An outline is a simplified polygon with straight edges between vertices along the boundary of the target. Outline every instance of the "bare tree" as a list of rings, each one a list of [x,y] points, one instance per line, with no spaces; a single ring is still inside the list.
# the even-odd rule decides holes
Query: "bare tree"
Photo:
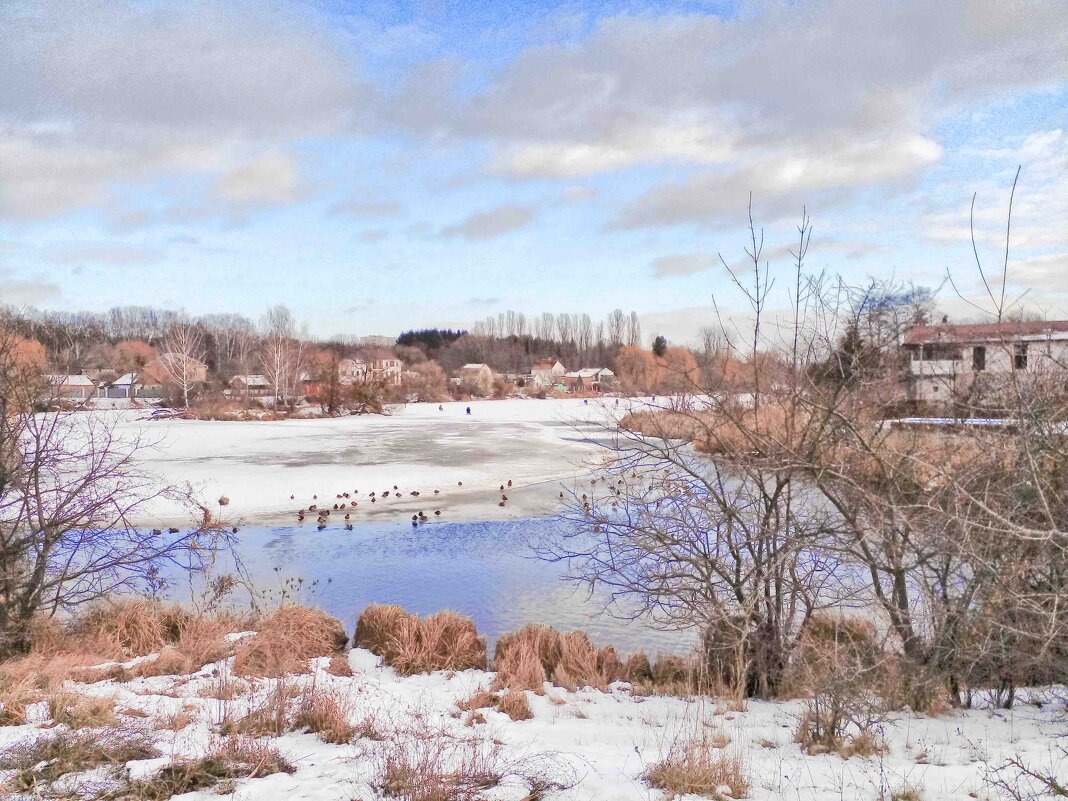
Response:
[[[627,319],[624,313],[621,309],[614,309],[608,316],[606,321],[609,344],[617,347],[623,344],[627,325]]]
[[[27,649],[31,623],[38,616],[51,616],[126,589],[159,590],[169,569],[181,572],[206,570],[219,550],[231,546],[228,532],[186,488],[164,486],[136,467],[136,455],[146,444],[141,438],[118,438],[106,418],[76,413],[34,413],[46,390],[38,375],[21,362],[16,339],[0,330],[0,658]],[[159,498],[171,499],[194,514],[192,527],[166,532],[138,527],[136,519],[148,503]]]
[[[641,332],[641,327],[638,315],[636,311],[631,311],[629,319],[627,339],[627,344],[631,347],[640,347],[642,343]]]
[[[178,389],[181,394],[183,408],[188,408],[190,395],[203,380],[203,338],[198,328],[186,321],[172,327],[164,342],[164,352],[158,359],[166,376]]]

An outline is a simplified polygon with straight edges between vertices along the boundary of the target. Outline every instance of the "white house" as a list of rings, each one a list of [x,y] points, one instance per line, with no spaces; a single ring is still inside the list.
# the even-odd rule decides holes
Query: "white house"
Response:
[[[86,400],[94,396],[96,389],[95,383],[86,375],[79,374],[77,375],[46,375],[45,379],[51,387],[56,397],[67,400]]]
[[[913,326],[904,333],[902,345],[908,357],[905,369],[905,379],[909,400],[927,402],[944,402],[974,391],[996,390],[999,383],[1017,371],[1031,373],[1068,373],[1068,321],[1020,321],[983,324]]]
[[[493,390],[494,385],[492,368],[483,363],[468,363],[459,369],[459,377],[462,383],[477,390],[481,395],[489,395]]]
[[[615,382],[615,373],[607,368],[584,368],[579,370],[566,372],[562,378],[563,383],[572,391],[591,391],[600,392],[610,388]]]
[[[531,371],[532,383],[535,388],[542,389],[548,389],[560,382],[567,371],[563,364],[559,360],[550,360],[536,361],[532,366]]]

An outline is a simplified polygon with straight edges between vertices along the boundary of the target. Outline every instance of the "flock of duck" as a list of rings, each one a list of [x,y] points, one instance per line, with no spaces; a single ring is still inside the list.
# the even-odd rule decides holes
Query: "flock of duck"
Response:
[[[317,493],[312,496],[313,503],[297,511],[297,520],[302,523],[314,513],[318,530],[325,530],[327,523],[333,513],[343,514],[345,530],[352,531],[351,515],[359,506],[356,496],[360,494],[358,488],[348,492],[337,493],[332,508],[327,508],[324,503],[321,507]],[[385,490],[380,493],[371,490],[366,497],[368,502],[373,504],[391,497],[399,499],[404,494],[396,484],[390,489]],[[511,479],[499,486],[501,498],[497,505],[504,508],[509,500],[505,490],[514,486]],[[431,518],[421,510],[411,516],[411,523],[414,528],[423,523],[428,522]],[[407,493],[408,497],[420,497],[422,493],[416,489]],[[443,513],[440,508],[434,510],[433,515],[439,518]],[[440,495],[440,489],[433,489],[433,495]],[[464,482],[458,481],[457,486],[462,487]],[[295,495],[291,495],[289,500],[295,500]]]
[[[359,489],[354,489],[350,492],[343,492],[335,494],[335,500],[329,509],[324,502],[321,506],[318,495],[313,493],[311,504],[305,508],[300,508],[296,513],[298,523],[303,523],[310,516],[314,514],[318,530],[324,530],[333,514],[337,513],[343,516],[345,530],[354,530],[351,521],[353,512],[360,506],[356,498],[359,494]],[[370,491],[365,498],[365,503],[375,504],[390,498],[401,499],[405,493],[396,485],[381,492]],[[602,477],[601,484],[607,487],[607,492],[618,497],[622,494],[619,486],[625,485],[625,481],[621,479],[614,483]],[[498,486],[500,494],[499,507],[506,507],[509,500],[507,492],[514,486],[510,479]],[[411,516],[411,526],[416,527],[433,519],[421,510]],[[588,512],[592,499],[587,494],[583,493],[580,498],[584,508]],[[410,497],[415,498],[420,497],[422,493],[416,489],[406,493]],[[439,507],[433,511],[433,516],[439,518],[443,515]],[[592,487],[596,487],[599,479],[595,478],[590,483]],[[433,489],[433,496],[441,495],[440,489]],[[565,493],[560,491],[559,497],[564,499]],[[462,487],[464,482],[458,481],[457,486]],[[290,500],[295,500],[295,495],[290,495]],[[616,506],[616,501],[612,500],[612,505]]]

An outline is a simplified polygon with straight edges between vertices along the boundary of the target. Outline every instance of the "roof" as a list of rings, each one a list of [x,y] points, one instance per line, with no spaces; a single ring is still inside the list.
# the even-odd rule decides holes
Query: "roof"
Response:
[[[82,374],[72,375],[49,374],[44,376],[49,383],[64,386],[77,386],[94,387],[95,383],[87,376]]]
[[[614,376],[613,372],[606,368],[583,368],[576,371],[572,371],[565,374],[566,377],[575,378],[594,378],[600,376]]]
[[[468,363],[463,366],[460,370],[480,370],[483,368],[488,368],[488,365],[481,363]]]
[[[947,324],[928,326],[913,326],[906,331],[903,340],[904,345],[930,344],[935,343],[962,344],[977,342],[996,342],[1015,339],[1036,337],[1041,338],[1048,335],[1068,333],[1068,321],[1048,321],[1041,320],[995,323],[969,324]]]
[[[112,386],[119,385],[133,385],[137,380],[138,374],[132,372],[122,375],[111,383]]]
[[[544,368],[549,369],[553,368],[558,364],[563,364],[557,359],[546,359],[542,360],[539,360],[533,363],[532,369]]]
[[[266,376],[258,374],[249,374],[247,375],[236,375],[231,379],[231,383],[239,380],[247,386],[269,386],[270,384]]]

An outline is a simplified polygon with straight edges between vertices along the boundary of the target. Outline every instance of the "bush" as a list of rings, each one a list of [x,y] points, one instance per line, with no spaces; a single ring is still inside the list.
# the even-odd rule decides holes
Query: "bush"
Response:
[[[623,677],[623,667],[611,645],[596,650],[583,630],[563,634],[543,624],[531,624],[516,632],[503,635],[496,644],[493,667],[497,674],[493,687],[515,690],[531,690],[542,695],[545,681],[573,690],[584,685],[604,690],[613,682]]]
[[[350,704],[346,703],[338,694],[329,692],[316,686],[307,689],[301,697],[295,721],[295,726],[316,734],[327,743],[342,744],[352,741],[358,734],[355,727],[349,722]]]
[[[788,672],[787,684],[790,688],[808,700],[799,720],[795,740],[811,753],[837,751],[845,757],[876,752],[879,746],[873,732],[893,702],[889,697],[898,684],[894,660],[876,644],[874,627],[870,623],[854,618],[814,616],[807,623],[799,638],[797,650]]]
[[[235,654],[232,670],[238,676],[280,677],[290,673],[305,673],[309,671],[308,661],[313,658],[334,655],[346,646],[348,638],[340,621],[318,609],[296,606],[286,606],[278,609],[263,619],[255,635],[241,642]]]
[[[496,704],[498,711],[502,712],[514,721],[528,720],[534,717],[525,691],[506,690],[498,699]]]
[[[231,628],[228,621],[210,618],[190,618],[181,622],[176,642],[163,648],[155,659],[139,663],[131,672],[138,676],[181,675],[195,672],[205,665],[219,661],[228,656],[231,650],[225,639]]]
[[[442,611],[421,619],[394,605],[371,604],[361,613],[357,622],[354,645],[376,654],[403,676],[440,670],[485,669],[487,665],[485,639],[479,637],[473,621],[469,618],[454,612]]]

